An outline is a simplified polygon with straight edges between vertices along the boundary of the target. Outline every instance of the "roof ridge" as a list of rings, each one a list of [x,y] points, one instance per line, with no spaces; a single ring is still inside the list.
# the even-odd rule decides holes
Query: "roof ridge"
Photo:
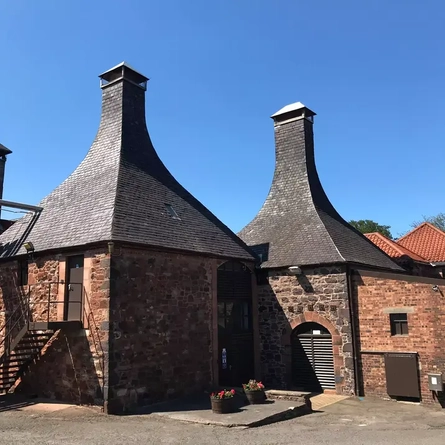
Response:
[[[445,232],[435,226],[429,222],[427,221],[425,221],[398,239],[397,242],[398,243],[403,240],[417,231],[421,228],[425,226],[427,226],[433,229],[442,235],[445,236]]]
[[[403,256],[403,255],[412,254],[412,258],[415,260],[419,261],[428,262],[428,260],[421,255],[404,246],[398,244],[397,241],[389,239],[389,238],[379,232],[373,232],[365,234],[364,234],[369,240],[370,238],[366,235],[372,235],[376,236],[382,240],[387,243],[388,247],[389,246]],[[416,257],[420,258],[420,260],[416,259]]]
[[[437,232],[443,236],[445,236],[445,232],[440,229],[433,224],[429,222],[425,222],[425,226],[426,225],[433,229]]]
[[[398,244],[384,235],[378,232],[374,232],[373,234],[374,234],[381,238],[399,253],[402,255],[404,255],[405,254]],[[405,250],[410,250],[408,249],[407,249]]]

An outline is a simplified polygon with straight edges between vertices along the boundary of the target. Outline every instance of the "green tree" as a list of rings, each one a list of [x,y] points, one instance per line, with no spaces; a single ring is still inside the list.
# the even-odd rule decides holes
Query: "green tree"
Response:
[[[415,228],[424,222],[428,222],[443,231],[445,231],[445,213],[439,213],[438,215],[426,217],[427,216],[422,216],[422,220],[414,222],[411,225],[412,228]]]
[[[378,232],[390,239],[392,239],[392,235],[390,231],[390,226],[385,225],[381,225],[374,221],[370,220],[352,220],[348,222],[350,224],[363,234],[368,233]]]

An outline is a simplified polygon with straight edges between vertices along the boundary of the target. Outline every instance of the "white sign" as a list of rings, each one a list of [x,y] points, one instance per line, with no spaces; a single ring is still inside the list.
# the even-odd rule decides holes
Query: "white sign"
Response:
[[[438,381],[437,382],[437,377],[431,377],[431,384],[433,385],[437,385]]]
[[[227,369],[227,353],[226,348],[223,348],[222,351],[222,369]]]
[[[313,335],[321,335],[321,330],[313,330]]]

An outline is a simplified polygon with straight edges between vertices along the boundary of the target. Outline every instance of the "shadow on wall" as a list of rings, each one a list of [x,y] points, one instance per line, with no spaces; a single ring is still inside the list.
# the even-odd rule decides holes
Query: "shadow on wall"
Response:
[[[26,288],[19,286],[19,278],[16,263],[11,263],[2,268],[0,276],[0,286],[2,298],[2,306],[3,313],[0,317],[0,353],[3,354],[8,343],[20,330],[24,325],[27,312],[27,304],[28,298]]]
[[[273,289],[266,279],[260,278],[258,289],[258,299],[261,365],[262,378],[266,387],[276,389],[296,389],[295,385],[298,380],[298,367],[310,370],[309,380],[316,381],[316,376],[298,340],[294,335],[289,321]],[[297,279],[307,293],[313,292],[312,286],[306,277],[302,276]],[[288,310],[296,317],[303,313],[303,306],[296,301],[294,306],[289,306]],[[293,358],[299,357],[299,365],[292,363]],[[288,341],[283,342],[283,337],[289,337]],[[291,341],[293,337],[295,341]]]
[[[339,268],[321,268],[312,270],[309,276],[305,274],[294,276],[285,272],[271,271],[268,277],[259,275],[258,292],[259,324],[261,343],[261,355],[262,375],[264,382],[269,388],[305,391],[321,391],[321,387],[346,392],[353,383],[351,350],[349,316],[346,295],[346,275],[344,270]]]
[[[45,397],[74,404],[89,405],[103,405],[103,399],[101,383],[97,371],[99,364],[90,350],[90,345],[84,329],[80,329],[70,332],[65,332],[58,330],[43,349],[40,357],[25,372],[15,390],[16,393],[22,394],[32,397]]]

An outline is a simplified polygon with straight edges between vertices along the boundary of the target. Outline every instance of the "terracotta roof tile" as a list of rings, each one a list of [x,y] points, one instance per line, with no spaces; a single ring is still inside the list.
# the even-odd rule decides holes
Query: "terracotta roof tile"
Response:
[[[445,233],[436,227],[429,223],[425,222],[398,240],[397,244],[412,251],[426,259],[427,261],[434,262],[438,262],[445,261]]]
[[[417,261],[426,261],[424,258],[417,254],[391,240],[380,233],[376,232],[365,234],[365,236],[388,255],[393,258],[399,258],[403,256],[408,256]]]

